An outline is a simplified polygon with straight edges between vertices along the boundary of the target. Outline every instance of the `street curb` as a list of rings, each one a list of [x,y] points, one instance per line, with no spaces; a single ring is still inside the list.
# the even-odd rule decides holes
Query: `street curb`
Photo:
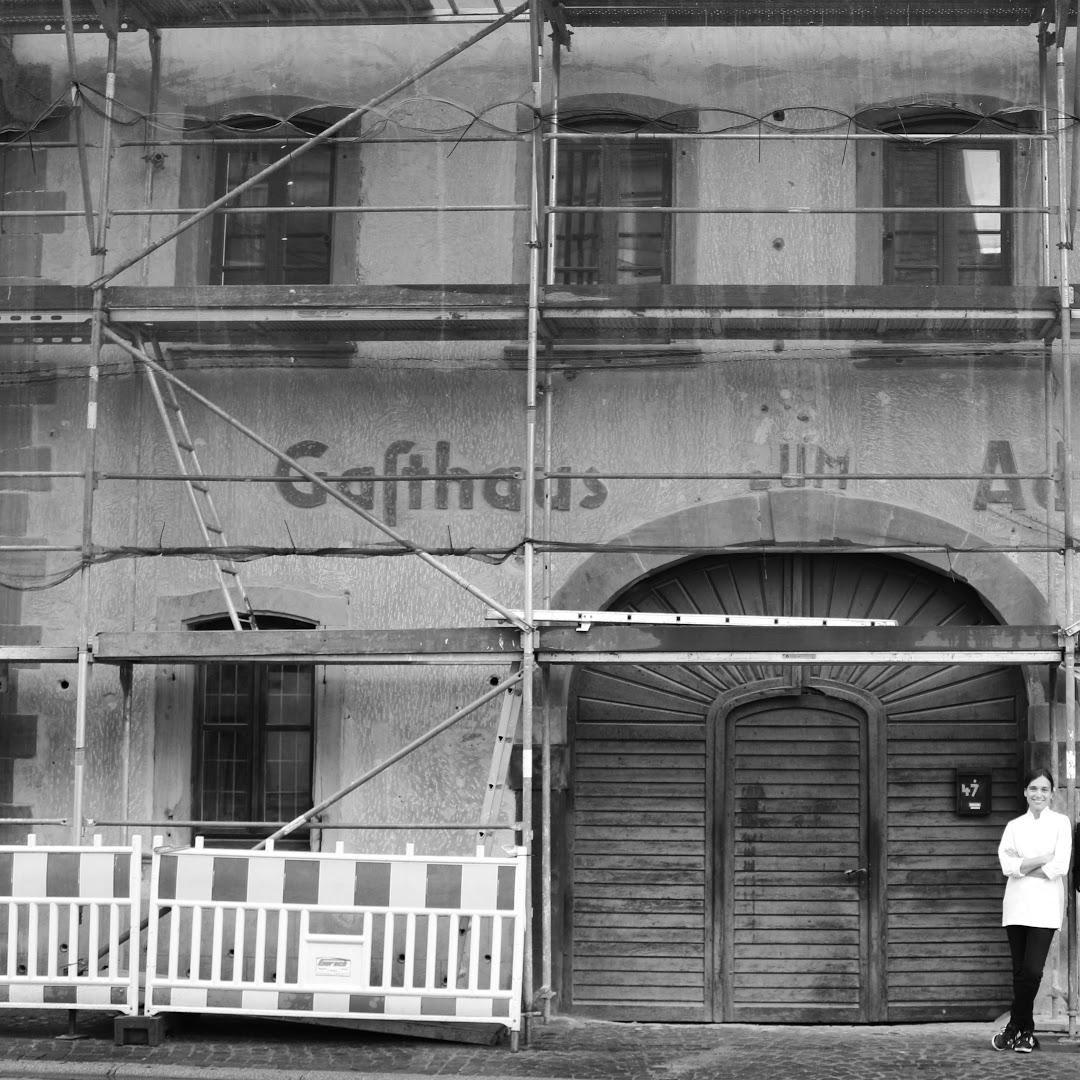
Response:
[[[0,1058],[0,1079],[17,1080],[22,1077],[51,1078],[55,1080],[194,1080],[266,1080],[269,1076],[277,1080],[340,1080],[344,1077],[364,1076],[364,1080],[431,1080],[431,1073],[358,1071],[355,1065],[336,1070],[316,1069],[283,1069],[268,1065],[261,1067],[234,1067],[187,1065],[182,1068],[174,1064],[157,1064],[142,1062],[67,1062]],[[471,1074],[454,1074],[455,1080],[494,1080],[491,1075]],[[560,1076],[542,1077],[529,1075],[528,1080],[566,1080]]]

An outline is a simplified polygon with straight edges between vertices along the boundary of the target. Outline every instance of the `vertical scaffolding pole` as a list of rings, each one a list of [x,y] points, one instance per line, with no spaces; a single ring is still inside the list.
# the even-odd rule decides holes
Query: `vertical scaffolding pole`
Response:
[[[1070,219],[1066,168],[1065,49],[1067,2],[1058,0],[1055,25],[1056,97],[1058,120],[1056,131],[1058,226],[1061,368],[1063,463],[1063,626],[1072,627],[1075,622],[1073,586],[1072,460],[1071,407],[1071,316],[1072,290],[1069,281],[1069,260],[1068,256]],[[1074,637],[1068,634],[1065,638],[1065,740],[1067,811],[1072,822],[1076,820],[1076,754]],[[1067,932],[1069,1037],[1075,1039],[1077,1022],[1077,922],[1075,896],[1068,908]]]
[[[552,762],[550,669],[545,668],[543,675],[542,787],[541,794],[542,833],[541,872],[542,908],[541,916],[542,956],[541,982],[543,989],[542,1015],[545,1022],[550,1020],[553,996],[552,888],[553,872],[552,847]],[[546,210],[554,197],[558,180],[558,144],[552,141],[547,148],[547,189],[542,204],[546,213],[538,222],[538,239],[543,235],[544,253],[543,267],[545,284],[553,285],[555,264],[554,252],[555,220]],[[550,475],[552,471],[553,407],[553,386],[550,367],[545,375],[544,412],[544,538],[550,541],[552,529],[552,508]],[[552,55],[552,97],[548,123],[557,131],[561,74],[561,38],[555,34]],[[545,607],[550,607],[552,590],[551,551],[544,553],[543,572],[543,599]],[[539,114],[536,119],[538,135],[542,137],[545,124]],[[544,147],[541,142],[540,151],[542,164]]]
[[[550,665],[545,665],[542,672],[542,714],[541,855],[541,903],[542,967],[540,980],[543,991],[542,1016],[545,1022],[550,1020],[553,991],[552,964],[552,802],[552,714]],[[550,542],[552,534],[552,499],[550,474],[552,470],[553,392],[550,367],[544,377],[544,428],[543,539]],[[543,608],[551,608],[551,552],[547,549],[542,556],[541,598]]]
[[[89,172],[89,166],[82,101],[79,85],[77,60],[75,47],[74,24],[71,0],[63,0],[63,12],[68,65],[69,71],[71,104],[74,118],[78,158],[83,198],[85,223],[89,243],[93,246],[95,239],[94,221]]]
[[[1049,134],[1048,44],[1048,28],[1045,22],[1040,24],[1038,36],[1039,52],[1040,126],[1042,136]],[[1040,215],[1040,229],[1042,248],[1043,283],[1050,285],[1052,278],[1050,231],[1050,215]],[[1049,141],[1044,137],[1040,142],[1042,206],[1048,206],[1050,199],[1050,182]]]
[[[94,290],[90,347],[91,353],[87,376],[87,399],[84,453],[84,476],[78,656],[78,675],[73,756],[73,788],[72,833],[74,844],[81,844],[84,806],[86,733],[91,658],[89,652],[90,571],[96,466],[98,395],[104,309],[104,289],[99,287]],[[99,192],[99,209],[91,237],[92,248],[99,274],[104,269],[108,224],[108,208],[113,140],[112,136],[119,29],[106,19],[103,24],[108,38],[105,103],[103,120],[102,153]],[[69,46],[69,61],[74,64],[74,50]],[[65,14],[70,15],[70,5],[65,2]]]
[[[160,102],[162,37],[160,31],[150,28],[148,44],[151,66],[150,85],[143,150],[144,172],[144,206],[149,210],[153,205],[157,165],[154,159],[161,160],[160,155],[153,150],[156,120]],[[147,248],[151,243],[154,218],[147,214],[143,225],[142,246]],[[143,260],[140,268],[142,281],[148,285],[150,276],[150,260]]]
[[[121,764],[122,770],[120,792],[120,818],[126,821],[129,817],[130,787],[133,665],[129,661],[120,665],[119,674],[122,696]],[[121,832],[121,844],[129,843],[129,827],[124,825]]]
[[[553,53],[552,68],[552,102],[546,126],[551,132],[553,137],[548,145],[548,183],[549,203],[556,200],[558,188],[558,152],[559,110],[561,90],[561,39],[556,37]],[[544,220],[545,260],[545,281],[548,286],[554,284],[555,270],[555,241],[557,224],[555,215],[548,213]]]
[[[537,403],[537,359],[539,332],[540,220],[540,197],[543,145],[540,119],[542,106],[541,68],[543,55],[543,16],[540,0],[531,0],[529,8],[529,39],[531,96],[537,122],[533,129],[530,160],[528,324],[525,415],[524,572],[523,616],[528,629],[522,630],[522,738],[523,836],[528,852],[528,874],[526,941],[523,987],[524,1007],[531,1012],[534,990],[533,952],[536,938],[532,932],[533,805],[533,725],[535,661],[537,644],[537,632],[533,623],[534,604],[536,429]]]
[[[84,806],[86,735],[89,679],[91,670],[89,650],[90,570],[96,473],[97,422],[100,358],[103,341],[104,286],[94,288],[91,334],[91,355],[87,378],[87,411],[85,445],[80,618],[78,678],[74,747],[73,812],[72,830],[74,843],[81,844]],[[102,124],[102,141],[99,192],[99,208],[93,236],[93,252],[98,276],[104,271],[109,221],[109,204],[113,147],[113,125],[119,30],[114,19],[102,20],[108,41],[105,99]]]

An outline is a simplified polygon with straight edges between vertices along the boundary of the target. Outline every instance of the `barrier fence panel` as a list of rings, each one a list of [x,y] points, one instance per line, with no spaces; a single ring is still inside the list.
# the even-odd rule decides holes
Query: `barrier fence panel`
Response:
[[[96,836],[92,847],[38,846],[32,835],[25,846],[0,845],[0,1008],[99,1009],[135,1015],[139,1007],[141,846],[138,836],[127,846],[105,847]]]
[[[418,856],[365,855],[292,851],[213,849],[197,846],[179,851],[155,850],[152,867],[145,1001],[146,1014],[187,1011],[348,1018],[490,1022],[520,1031],[526,872],[523,852],[511,858]]]

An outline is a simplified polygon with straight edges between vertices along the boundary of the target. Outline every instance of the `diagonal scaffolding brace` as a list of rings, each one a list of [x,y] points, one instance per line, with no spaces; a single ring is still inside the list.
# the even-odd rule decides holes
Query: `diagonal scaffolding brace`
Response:
[[[135,346],[108,327],[103,327],[103,336],[121,348],[137,361],[145,365],[159,377],[182,391],[231,426],[284,463],[338,502],[414,554],[420,559],[483,602],[489,605],[521,630],[531,629],[519,615],[493,599],[463,576],[433,556],[425,549],[365,510],[341,491],[260,436],[222,408],[187,384],[154,360],[143,350]]]
[[[522,672],[516,670],[471,703],[458,710],[347,785],[255,845],[254,850],[262,849],[270,842],[286,836],[397,762],[488,702],[498,697],[521,682]]]

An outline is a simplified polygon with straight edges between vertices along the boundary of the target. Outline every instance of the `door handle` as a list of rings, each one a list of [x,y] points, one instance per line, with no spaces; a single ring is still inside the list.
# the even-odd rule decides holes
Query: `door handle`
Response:
[[[851,869],[844,871],[845,877],[851,878],[858,875],[869,874],[869,867],[860,867],[858,868]]]

